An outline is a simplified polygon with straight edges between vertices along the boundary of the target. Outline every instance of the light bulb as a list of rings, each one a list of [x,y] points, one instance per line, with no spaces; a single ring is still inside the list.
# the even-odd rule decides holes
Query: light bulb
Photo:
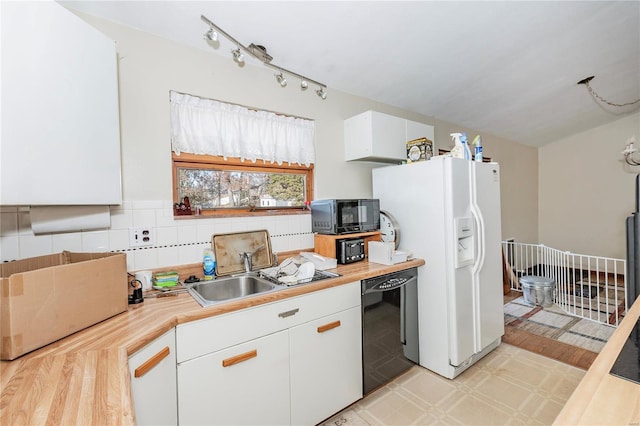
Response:
[[[287,85],[287,81],[284,77],[282,73],[281,73],[277,75],[276,74],[276,78],[278,82],[281,86],[281,87],[285,87]]]
[[[212,41],[210,42],[214,42],[218,41],[218,33],[212,28],[210,28],[208,32],[204,35],[205,40]]]
[[[326,99],[327,95],[327,92],[324,91],[324,88],[319,88],[321,89],[316,90],[317,95],[323,99],[323,100]]]
[[[234,56],[234,60],[240,64],[244,63],[244,56],[242,52],[241,52],[239,48],[235,49],[237,50],[232,51]]]
[[[301,80],[300,86],[302,90],[306,90],[308,88],[308,84],[306,80],[302,79],[304,80]]]

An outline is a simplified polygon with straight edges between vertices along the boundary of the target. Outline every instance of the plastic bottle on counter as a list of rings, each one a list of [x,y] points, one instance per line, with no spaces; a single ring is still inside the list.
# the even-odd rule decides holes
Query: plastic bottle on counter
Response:
[[[480,135],[477,135],[474,139],[472,143],[475,147],[475,153],[474,160],[477,162],[482,162],[483,160],[483,150],[482,143]]]
[[[211,248],[205,248],[203,251],[203,271],[205,280],[213,280],[215,273],[216,263],[215,254]]]

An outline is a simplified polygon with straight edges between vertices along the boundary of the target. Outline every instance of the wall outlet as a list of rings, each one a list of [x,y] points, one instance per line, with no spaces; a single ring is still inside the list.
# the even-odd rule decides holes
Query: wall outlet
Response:
[[[135,227],[129,228],[130,244],[131,247],[139,247],[152,246],[155,241],[154,234],[151,226],[141,226],[139,227]]]

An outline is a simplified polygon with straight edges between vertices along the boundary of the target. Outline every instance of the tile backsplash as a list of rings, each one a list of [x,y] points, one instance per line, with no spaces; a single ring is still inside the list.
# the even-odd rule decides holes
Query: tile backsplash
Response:
[[[173,201],[125,201],[121,206],[110,206],[111,225],[110,229],[41,235],[34,235],[31,228],[29,207],[0,207],[0,261],[9,261],[59,252],[64,250],[82,252],[124,252],[127,256],[127,267],[129,271],[158,268],[201,262],[203,248],[210,246],[212,234],[249,231],[265,229],[269,232],[274,252],[313,248],[314,242],[310,214],[249,217],[182,219],[174,220]],[[153,234],[153,245],[146,247],[130,247],[129,229],[133,227],[150,227]]]

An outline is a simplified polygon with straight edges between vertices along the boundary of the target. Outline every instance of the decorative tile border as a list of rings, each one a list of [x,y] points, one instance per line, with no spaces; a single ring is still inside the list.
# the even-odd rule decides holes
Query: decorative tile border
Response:
[[[301,215],[219,218],[201,218],[194,220],[174,220],[171,201],[126,201],[120,206],[111,206],[111,224],[110,229],[35,236],[32,232],[28,207],[0,207],[0,261],[9,261],[59,252],[63,250],[86,252],[124,252],[127,256],[127,267],[128,271],[201,262],[202,249],[208,245],[213,234],[265,229],[269,231],[274,252],[312,248],[314,243],[309,214]],[[134,248],[129,246],[129,227],[150,226],[155,232],[155,242],[152,246]]]

